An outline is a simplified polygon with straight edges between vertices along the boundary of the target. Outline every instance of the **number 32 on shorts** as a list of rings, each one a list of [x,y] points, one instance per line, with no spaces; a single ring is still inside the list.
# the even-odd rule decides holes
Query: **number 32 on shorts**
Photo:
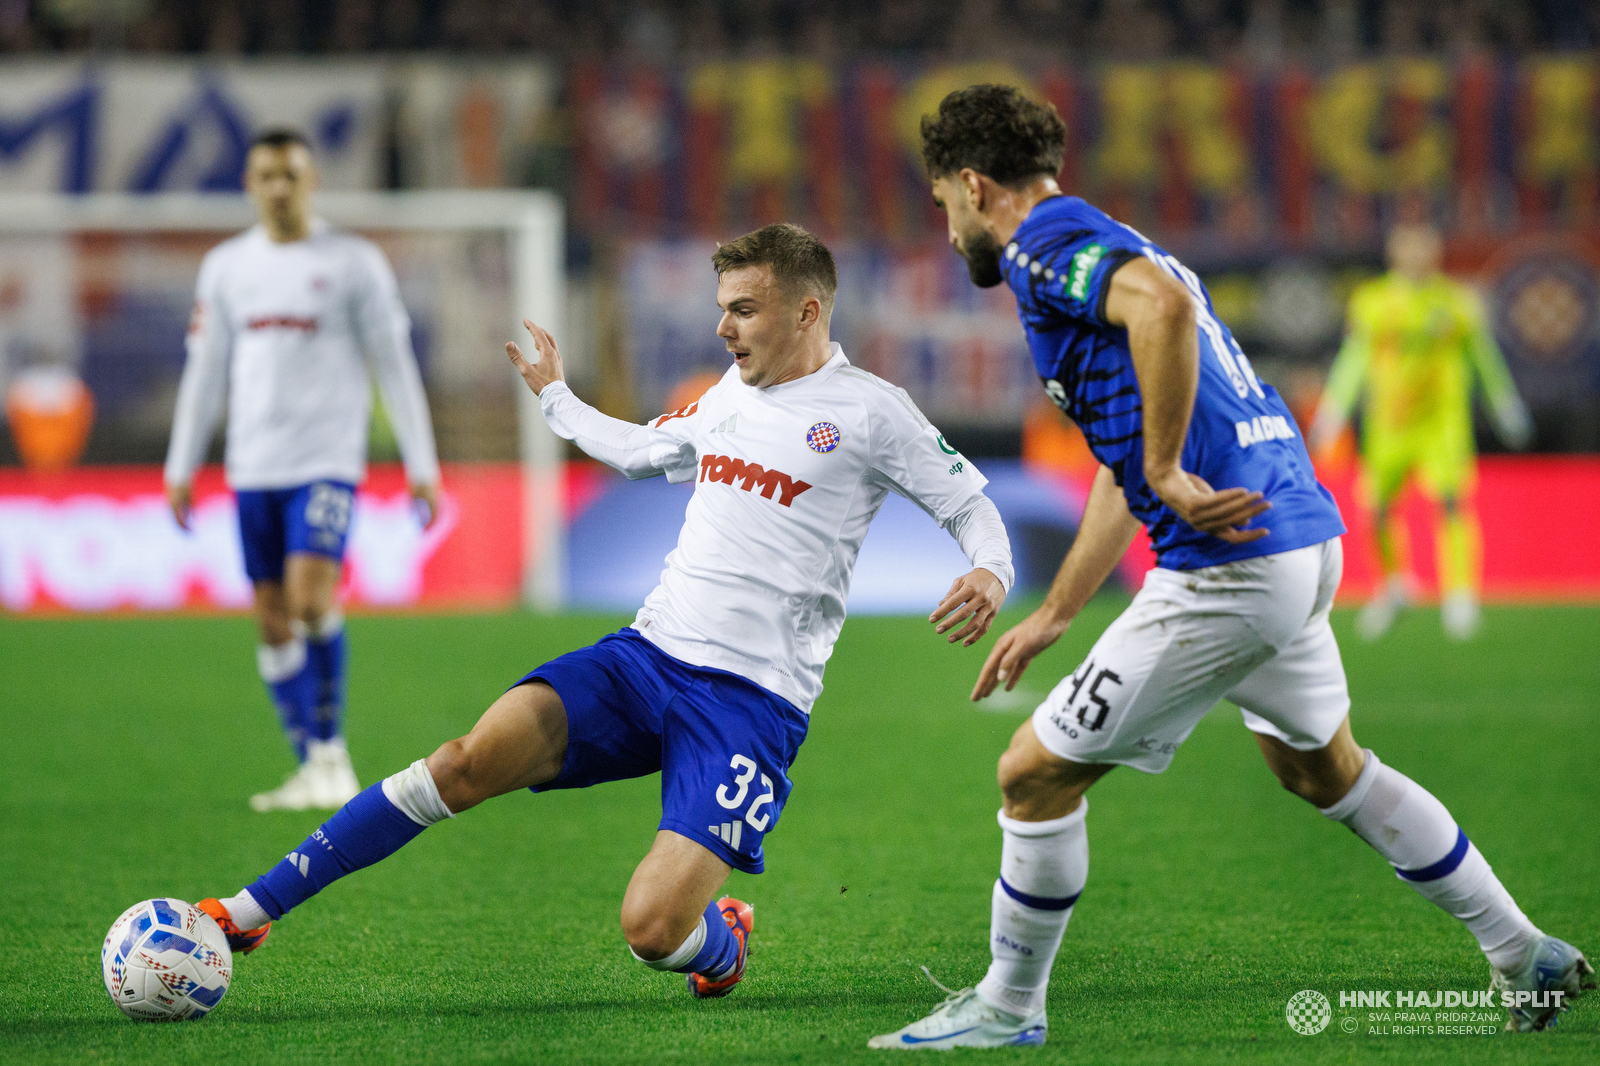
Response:
[[[733,783],[737,790],[731,794],[727,784],[718,786],[715,797],[719,805],[728,810],[738,810],[745,802],[752,782],[758,774],[757,763],[743,754],[734,754],[729,765],[735,772]],[[773,782],[763,773],[759,775],[764,792],[756,796],[743,816],[744,821],[758,832],[764,832],[770,823],[771,812],[757,814],[761,807],[771,805],[775,799]]]

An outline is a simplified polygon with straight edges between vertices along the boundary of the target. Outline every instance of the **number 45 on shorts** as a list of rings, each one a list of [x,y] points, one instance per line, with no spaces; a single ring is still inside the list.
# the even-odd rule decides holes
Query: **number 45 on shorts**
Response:
[[[1121,686],[1122,678],[1109,668],[1096,669],[1095,659],[1089,658],[1072,677],[1070,693],[1063,708],[1052,715],[1052,722],[1074,739],[1079,735],[1079,728],[1092,733],[1103,728],[1110,710],[1109,697],[1114,691],[1109,686]],[[1076,727],[1069,721],[1075,716]],[[1080,693],[1084,698],[1079,702]]]

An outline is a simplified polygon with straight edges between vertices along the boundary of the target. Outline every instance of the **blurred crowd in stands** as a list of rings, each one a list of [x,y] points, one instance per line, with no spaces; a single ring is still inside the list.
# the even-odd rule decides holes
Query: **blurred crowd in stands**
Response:
[[[734,54],[788,53],[826,60],[856,53],[1031,59],[1044,55],[1077,60],[1135,61],[1178,56],[1268,65],[1285,60],[1341,62],[1368,55],[1474,51],[1505,53],[1590,48],[1600,43],[1600,4],[1589,0],[636,0],[0,0],[0,53],[113,52],[232,55],[339,54],[429,51],[481,54],[531,52],[563,59],[607,55],[667,63]]]

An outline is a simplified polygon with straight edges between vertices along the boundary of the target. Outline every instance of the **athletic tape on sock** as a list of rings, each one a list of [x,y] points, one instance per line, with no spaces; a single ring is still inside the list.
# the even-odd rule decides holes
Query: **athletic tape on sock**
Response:
[[[319,618],[312,621],[307,627],[308,636],[316,640],[326,641],[342,632],[344,621],[344,616],[340,608],[334,607]]]
[[[1000,811],[997,820],[1004,834],[1000,874],[1002,889],[1023,905],[1042,910],[1063,910],[1071,906],[1083,890],[1087,875],[1088,856],[1086,828],[1088,801],[1083,797],[1074,811],[1063,817],[1046,821],[1028,822],[1010,818]]]
[[[257,648],[258,672],[265,683],[273,684],[285,681],[301,671],[306,664],[307,650],[303,640],[295,638],[281,645],[260,644]]]
[[[413,821],[425,827],[455,816],[443,802],[425,759],[419,759],[405,769],[383,780],[382,785],[384,796]]]
[[[220,901],[236,925],[242,930],[254,929],[266,924],[271,920],[269,915],[245,888],[237,895]]]
[[[1369,749],[1363,749],[1365,759],[1363,768],[1357,780],[1346,795],[1328,808],[1319,808],[1320,813],[1333,820],[1345,823],[1350,816],[1360,808],[1372,786],[1381,763],[1373,751]]]
[[[695,929],[673,953],[665,958],[657,960],[648,960],[641,957],[629,945],[629,950],[635,959],[647,967],[656,970],[666,972],[678,971],[692,960],[700,951],[706,940],[707,930],[706,920],[703,915]]]
[[[1378,762],[1376,756],[1368,752],[1368,761],[1350,794],[1324,813],[1348,826],[1400,871],[1414,871],[1411,880],[1431,880],[1452,872],[1465,854],[1462,832],[1442,804],[1432,794],[1401,773]]]

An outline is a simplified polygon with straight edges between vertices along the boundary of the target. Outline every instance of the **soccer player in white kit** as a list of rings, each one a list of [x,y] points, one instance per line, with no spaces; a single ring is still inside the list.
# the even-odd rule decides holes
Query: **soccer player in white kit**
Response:
[[[868,1042],[886,1050],[1044,1043],[1049,971],[1088,876],[1087,790],[1117,765],[1160,774],[1203,715],[1223,697],[1235,703],[1281,785],[1366,840],[1423,897],[1461,921],[1485,953],[1514,1030],[1546,1028],[1594,974],[1581,952],[1535,927],[1437,797],[1353,741],[1345,674],[1328,617],[1340,576],[1342,523],[1330,494],[1319,484],[1288,410],[1271,386],[1259,381],[1193,272],[1140,234],[1057,187],[1066,130],[1055,110],[1007,86],[977,85],[951,93],[922,124],[923,150],[935,200],[948,214],[950,241],[979,287],[1006,283],[1015,295],[1031,355],[1047,394],[1079,425],[1100,464],[1078,532],[1043,605],[997,641],[972,691],[974,700],[1015,685],[1033,658],[1056,641],[1111,572],[1143,523],[1157,551],[1157,564],[1127,610],[1100,636],[1084,663],[1054,688],[1000,757],[1002,855],[991,899],[991,965],[979,986],[958,991],[925,1018]]]
[[[1009,542],[980,472],[946,444],[902,390],[852,366],[827,331],[837,281],[832,255],[815,237],[796,226],[776,224],[721,246],[714,256],[722,316],[718,331],[734,360],[724,377],[696,402],[642,426],[607,417],[581,401],[565,385],[555,340],[528,322],[539,357],[530,364],[513,344],[507,350],[556,432],[632,478],[660,475],[695,485],[677,545],[632,626],[530,672],[494,703],[469,733],[356,797],[273,869],[233,898],[201,901],[240,951],[253,951],[281,915],[337,878],[388,856],[427,827],[494,796],[520,789],[574,788],[662,772],[662,814],[654,844],[633,875],[622,906],[622,928],[633,954],[648,968],[686,974],[689,990],[699,999],[723,996],[742,979],[754,913],[747,903],[730,897],[712,901],[732,869],[762,873],[764,837],[774,829],[790,794],[789,774],[844,616],[851,573],[868,526],[891,491],[911,499],[957,539],[972,564],[934,611],[936,631],[969,646],[986,633],[1013,579]]]
[[[305,138],[292,130],[269,130],[255,138],[247,157],[245,187],[258,209],[259,224],[210,250],[201,266],[165,472],[168,499],[178,524],[188,529],[194,474],[203,460],[225,398],[228,405],[225,468],[228,485],[236,492],[246,572],[253,584],[260,672],[300,764],[281,787],[250,797],[256,810],[336,808],[360,792],[343,736],[347,644],[337,594],[356,486],[364,479],[372,375],[376,377],[402,452],[411,489],[431,523],[438,504],[439,471],[428,408],[410,339],[410,322],[388,261],[373,243],[330,227],[310,213],[317,173]]]

